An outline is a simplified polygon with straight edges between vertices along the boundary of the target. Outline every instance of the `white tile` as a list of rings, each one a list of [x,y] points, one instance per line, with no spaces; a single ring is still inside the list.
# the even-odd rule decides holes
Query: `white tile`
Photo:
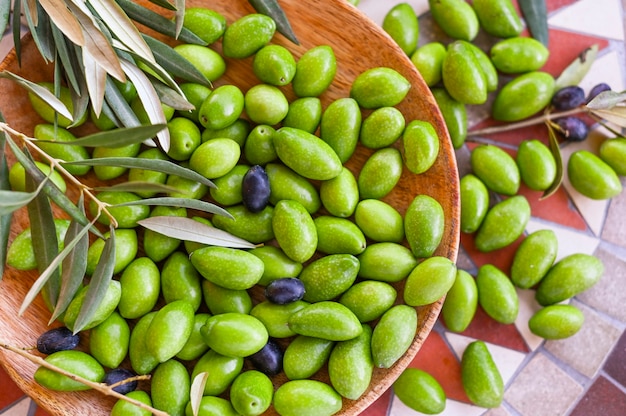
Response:
[[[604,82],[611,86],[613,91],[623,91],[625,88],[622,73],[622,57],[615,51],[611,51],[597,57],[590,69],[579,85],[587,93],[596,85]]]
[[[535,351],[543,343],[544,339],[533,334],[528,327],[528,320],[542,307],[535,301],[535,290],[527,290],[516,288],[519,300],[519,310],[517,318],[515,322],[516,327],[526,342],[531,351]]]
[[[428,4],[428,0],[390,0],[386,1],[374,0],[362,0],[357,7],[375,22],[381,26],[384,18],[391,8],[400,3],[407,3],[412,6],[418,16],[422,15],[429,10]]]
[[[562,227],[552,223],[543,222],[532,219],[527,223],[526,231],[529,233],[544,229],[550,229],[556,233],[558,244],[558,248],[556,261],[571,254],[578,253],[593,254],[599,244],[599,239],[594,237],[569,228]]]
[[[624,40],[623,15],[620,0],[582,0],[554,14],[548,21],[551,27],[559,28],[569,30],[575,32],[607,38],[620,40]]]
[[[595,200],[587,197],[581,194],[573,188],[567,174],[567,167],[570,156],[577,150],[587,150],[593,153],[597,154],[600,145],[607,137],[606,129],[601,128],[591,130],[586,140],[579,142],[570,142],[561,147],[561,151],[564,169],[566,174],[564,176],[563,185],[581,214],[587,223],[589,227],[596,235],[600,235],[604,222],[608,205],[608,200]]]
[[[517,351],[506,348],[486,342],[485,343],[500,373],[505,384],[510,380],[524,360],[526,355]],[[468,344],[475,340],[475,339],[454,333],[446,332],[446,337],[456,355],[460,358]]]

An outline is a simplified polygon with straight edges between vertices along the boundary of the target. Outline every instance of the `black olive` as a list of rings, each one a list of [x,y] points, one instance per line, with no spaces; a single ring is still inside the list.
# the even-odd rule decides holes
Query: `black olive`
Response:
[[[282,370],[283,356],[284,354],[282,349],[276,341],[270,339],[262,349],[249,357],[250,360],[255,368],[259,371],[269,376],[273,376],[279,374]]]
[[[112,385],[118,383],[122,381],[136,376],[136,374],[131,371],[124,368],[117,368],[107,372],[103,381],[106,385]],[[133,391],[137,389],[138,383],[137,379],[129,382],[121,384],[113,388],[113,390],[121,394],[126,394]]]
[[[269,179],[263,167],[254,164],[246,173],[242,181],[242,196],[244,205],[251,213],[257,213],[263,210],[267,206],[270,195],[270,188]]]
[[[65,327],[58,327],[47,331],[40,335],[37,341],[37,350],[43,354],[51,354],[60,351],[71,350],[77,347],[80,341],[80,337],[79,334],[73,334],[72,331]]]
[[[572,109],[578,107],[586,102],[585,94],[583,89],[577,86],[569,86],[560,89],[553,95],[551,103],[554,108],[558,110],[567,110]]]
[[[302,281],[296,278],[281,278],[274,280],[265,287],[265,297],[271,302],[277,304],[285,304],[294,302],[302,299],[305,294],[305,287]]]
[[[599,94],[602,92],[611,90],[611,88],[608,84],[604,83],[599,83],[592,88],[589,93],[586,101],[589,102]]]
[[[582,141],[586,139],[589,132],[588,126],[579,118],[571,116],[566,117],[562,117],[555,120],[561,131],[567,140],[572,141]]]

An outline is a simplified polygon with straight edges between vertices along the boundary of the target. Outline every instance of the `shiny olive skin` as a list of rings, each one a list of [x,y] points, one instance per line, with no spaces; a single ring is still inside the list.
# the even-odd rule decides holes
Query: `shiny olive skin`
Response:
[[[273,19],[262,14],[258,14],[252,13],[238,19],[227,27],[222,38],[224,56],[231,58],[245,58],[252,55],[268,43],[270,42],[276,30],[276,24]]]
[[[475,236],[475,242],[477,249],[483,252],[488,252],[505,247],[512,243],[521,236],[530,218],[531,212],[530,206],[527,199],[522,195],[516,195],[498,203],[490,208]]]
[[[274,406],[277,412],[282,416],[329,416],[338,412],[342,407],[342,403],[341,396],[329,385],[320,381],[314,380],[291,380],[280,386],[276,391],[274,397]]]
[[[358,75],[351,86],[350,95],[362,108],[373,109],[388,106],[394,106],[400,103],[406,96],[411,86],[408,80],[398,72],[393,69],[385,67],[375,67],[364,71]]]
[[[390,9],[385,16],[382,25],[383,30],[389,34],[403,51],[407,55],[411,56],[417,47],[419,35],[419,22],[415,11],[412,6],[407,3],[399,3]]]
[[[584,150],[580,150],[574,152],[570,157],[567,164],[567,172],[572,186],[580,193],[592,199],[599,200],[609,199],[620,194],[622,190],[620,178],[612,168],[594,153]]]
[[[124,368],[115,368],[115,369],[108,371],[103,379],[103,383],[108,385],[112,385],[124,381],[137,375],[133,372]],[[133,391],[137,388],[138,384],[138,380],[123,383],[112,389],[121,394],[126,394]]]
[[[448,46],[448,50],[442,65],[442,77],[444,86],[450,95],[456,100],[465,104],[481,104],[485,102],[487,98],[487,85],[483,69],[480,65],[474,51],[467,42],[461,41],[456,41]]]
[[[251,212],[256,213],[261,211],[268,205],[271,190],[270,188],[269,179],[264,168],[258,165],[254,165],[245,174],[242,181],[242,200],[245,207]]]
[[[332,47],[328,45],[321,45],[308,49],[300,58],[296,64],[296,71],[292,81],[292,88],[297,97],[316,97],[322,94],[331,84],[335,76],[337,69],[337,64],[335,55]]]
[[[434,87],[432,93],[439,107],[446,125],[454,148],[457,149],[463,145],[467,136],[468,127],[467,112],[466,106],[453,98],[450,95],[444,88]]]
[[[522,73],[539,70],[546,63],[549,56],[549,51],[542,43],[531,37],[511,37],[513,38],[503,39],[493,45],[490,51],[491,60],[493,64],[500,72],[509,74]]]
[[[66,327],[63,326],[51,329],[41,334],[37,340],[37,349],[40,353],[48,355],[58,351],[71,350],[77,347],[80,341],[80,333],[74,334]]]
[[[284,353],[280,345],[272,339],[269,339],[265,346],[262,349],[248,357],[252,364],[256,369],[269,376],[274,376],[278,374],[282,371],[283,363],[283,357]]]
[[[186,367],[180,362],[174,359],[170,359],[157,367],[152,375],[150,384],[153,407],[166,412],[172,416],[183,416],[190,395],[191,381]]]
[[[517,77],[506,84],[498,93],[492,107],[492,115],[494,119],[501,121],[518,121],[530,117],[546,107],[552,97],[555,86],[555,81],[552,75],[541,71],[531,71]]]
[[[463,387],[470,401],[478,406],[486,408],[494,408],[499,407],[503,399],[504,391],[504,383],[501,375],[485,342],[478,340],[470,343],[464,350],[461,361],[461,377]]]
[[[101,382],[105,376],[105,369],[90,355],[84,352],[76,350],[67,350],[65,351],[59,351],[49,355],[44,359],[49,363],[62,369],[96,383]],[[40,385],[55,391],[81,391],[91,389],[91,387],[45,367],[39,366],[33,376],[35,381]]]
[[[410,408],[416,411],[426,414],[438,414],[444,411],[446,404],[446,396],[444,390],[435,378],[425,371],[415,368],[407,367],[400,375],[393,385],[394,392],[401,401]]]
[[[508,38],[518,36],[523,29],[524,25],[511,0],[476,0],[471,3],[478,18],[481,28],[493,36],[501,38]]]
[[[277,304],[286,304],[300,300],[304,297],[305,291],[305,287],[301,280],[296,278],[279,278],[267,285],[264,292],[266,298],[271,302]]]
[[[283,366],[285,374],[289,380],[302,379],[307,379],[314,375],[317,371],[321,369],[326,362],[331,352],[335,342],[314,337],[300,335],[295,337],[291,343],[286,348],[283,361]]]
[[[586,102],[587,99],[584,91],[581,87],[577,86],[568,86],[560,89],[556,91],[551,100],[551,103],[554,108],[561,111],[565,110],[569,110],[578,107]]]
[[[472,169],[475,175],[480,178],[487,188],[495,192],[505,195],[515,195],[519,189],[520,183],[520,172],[517,164],[515,160],[511,155],[501,148],[495,145],[481,144],[472,150],[470,158]]]
[[[447,35],[455,39],[459,39],[469,41],[473,40],[477,35],[480,27],[478,18],[474,10],[471,5],[463,0],[429,0],[428,4],[432,15],[435,21]]]

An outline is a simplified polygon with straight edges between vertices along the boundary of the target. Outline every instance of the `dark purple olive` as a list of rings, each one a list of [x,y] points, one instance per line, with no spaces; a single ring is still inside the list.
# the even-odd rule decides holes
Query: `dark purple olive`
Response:
[[[136,374],[129,370],[122,368],[117,368],[106,372],[103,382],[108,385],[112,385],[136,376]],[[126,394],[133,391],[137,389],[138,383],[137,379],[126,383],[121,384],[113,388],[113,390],[121,394]]]
[[[608,84],[604,83],[599,83],[592,88],[588,94],[586,102],[589,102],[599,94],[602,92],[607,91],[611,91],[611,87]]]
[[[302,299],[305,294],[305,288],[303,283],[300,279],[294,278],[281,278],[274,280],[265,287],[265,297],[271,302],[277,304],[285,304],[294,302]]]
[[[562,117],[555,120],[565,138],[570,141],[582,141],[586,139],[589,132],[588,126],[579,118],[572,116]]]
[[[270,195],[270,186],[268,177],[263,167],[254,164],[246,173],[242,181],[242,194],[244,206],[251,212],[256,213],[262,211],[267,206]]]
[[[583,89],[577,86],[570,86],[559,89],[553,96],[551,103],[553,107],[557,110],[567,110],[575,108],[580,106],[586,102],[585,94]]]
[[[71,350],[77,347],[80,341],[80,337],[79,334],[73,334],[72,331],[65,327],[58,327],[47,331],[40,335],[37,341],[37,349],[40,353],[48,355],[60,351]]]
[[[269,339],[266,345],[259,351],[249,357],[252,364],[257,370],[269,376],[273,376],[279,374],[282,370],[283,356],[284,354],[282,349],[278,343],[272,339]]]

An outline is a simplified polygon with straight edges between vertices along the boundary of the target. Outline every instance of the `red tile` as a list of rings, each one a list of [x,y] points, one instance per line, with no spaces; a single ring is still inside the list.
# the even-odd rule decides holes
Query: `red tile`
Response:
[[[591,415],[614,416],[623,416],[626,408],[626,394],[606,378],[601,376],[594,383],[572,411],[571,416],[586,416]]]
[[[432,375],[441,385],[448,398],[469,403],[461,382],[461,373],[460,364],[457,358],[440,335],[433,331],[429,336],[417,355],[409,367],[418,368]]]
[[[568,195],[564,188],[560,187],[555,193],[545,199],[541,199],[542,192],[534,191],[522,185],[518,194],[525,195],[531,207],[532,216],[556,223],[564,226],[583,231],[587,229],[587,225],[577,209],[570,200]]]
[[[38,406],[35,412],[34,416],[51,416],[46,411],[39,407]]]
[[[608,358],[604,366],[604,369],[608,375],[626,387],[626,332],[624,332]]]
[[[576,33],[555,29],[549,30],[549,42],[551,53],[547,62],[542,70],[550,73],[557,77],[581,52],[595,44],[597,44],[600,50],[604,49],[609,45],[606,39],[597,38],[592,36]]]
[[[479,306],[475,316],[468,328],[461,334],[469,337],[483,340],[483,341],[521,352],[526,353],[530,351],[526,343],[514,324],[505,325],[498,322],[489,317],[483,309]]]
[[[8,375],[5,370],[1,365],[0,368],[0,386],[2,386],[0,393],[0,410],[1,410],[14,403],[19,399],[23,397],[24,394]]]
[[[517,248],[523,239],[523,237],[518,238],[515,242],[501,249],[488,252],[482,252],[477,249],[474,242],[474,234],[469,234],[461,233],[461,244],[469,257],[470,257],[477,267],[479,267],[485,264],[491,264],[499,268],[503,271],[508,274],[513,257]]]

